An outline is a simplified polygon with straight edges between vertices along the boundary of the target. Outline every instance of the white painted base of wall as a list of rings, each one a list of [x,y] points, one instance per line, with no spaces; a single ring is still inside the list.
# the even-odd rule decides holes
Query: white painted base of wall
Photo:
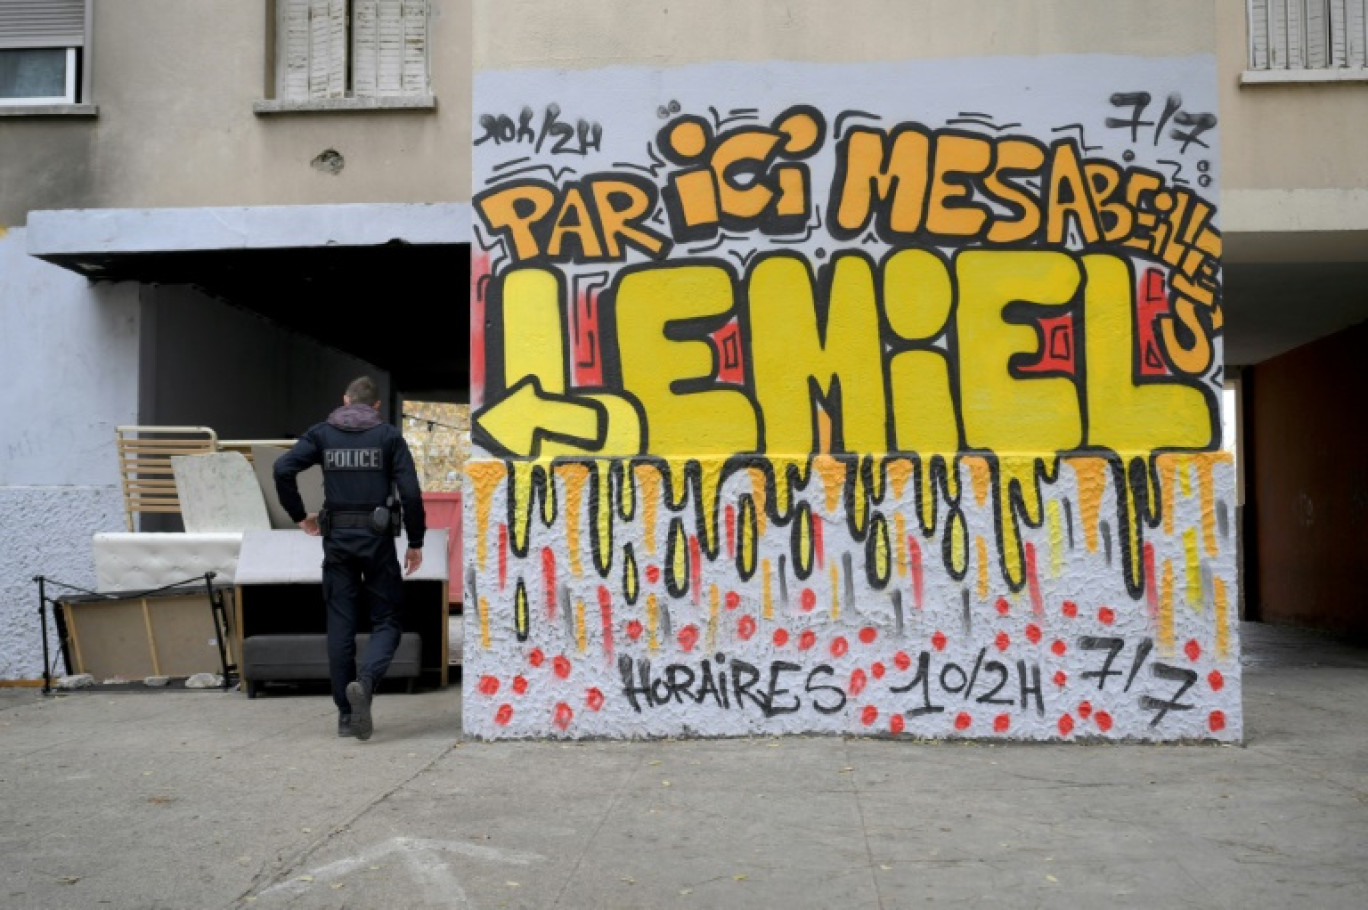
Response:
[[[94,285],[77,275],[27,255],[27,230],[13,229],[0,236],[0,363],[4,364],[7,389],[0,429],[0,602],[0,679],[37,678],[42,672],[37,587],[31,579],[38,573],[87,588],[94,585],[92,542],[94,532],[125,529],[114,441],[114,426],[136,422],[140,310],[136,285]]]
[[[123,528],[122,500],[117,486],[48,486],[40,487],[0,487],[0,535],[6,542],[0,549],[0,679],[38,679],[43,673],[38,587],[33,578],[38,575],[87,589],[95,589],[92,543],[94,533]],[[64,672],[57,648],[57,639],[49,612],[49,639],[55,674]],[[48,597],[61,596],[65,589],[49,583]]]

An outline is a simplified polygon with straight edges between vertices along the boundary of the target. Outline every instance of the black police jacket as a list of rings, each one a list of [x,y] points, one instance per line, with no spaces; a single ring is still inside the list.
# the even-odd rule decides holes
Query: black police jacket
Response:
[[[393,484],[403,505],[403,517],[409,548],[422,548],[426,526],[420,486],[411,452],[399,429],[381,421],[376,410],[368,405],[350,404],[336,409],[327,420],[310,428],[274,466],[274,480],[281,505],[296,524],[308,515],[298,491],[296,475],[314,465],[322,465],[326,508],[331,512],[369,512],[385,502]]]

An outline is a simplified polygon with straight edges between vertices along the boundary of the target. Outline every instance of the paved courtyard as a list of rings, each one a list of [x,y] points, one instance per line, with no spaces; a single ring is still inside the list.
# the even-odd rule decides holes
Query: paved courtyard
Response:
[[[287,691],[254,699],[215,690],[92,690],[50,697],[29,689],[0,689],[0,904],[7,908],[100,907],[131,908],[778,908],[967,906],[1041,907],[1362,908],[1368,905],[1368,653],[1314,633],[1246,624],[1245,637],[1245,746],[927,743],[843,738],[486,743],[461,740],[459,687],[380,697],[375,738],[366,744],[334,737],[332,705],[324,689]]]

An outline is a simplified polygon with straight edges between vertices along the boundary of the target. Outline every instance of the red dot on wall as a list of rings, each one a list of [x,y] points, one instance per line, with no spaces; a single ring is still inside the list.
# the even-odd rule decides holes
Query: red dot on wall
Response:
[[[574,713],[572,708],[566,702],[559,702],[555,708],[553,720],[557,727],[563,730],[567,728],[573,719]]]
[[[905,722],[902,714],[893,714],[890,718],[889,725],[890,731],[894,734],[901,734],[905,728]]]
[[[849,696],[854,697],[859,695],[864,689],[867,683],[867,678],[863,669],[857,668],[852,672],[847,689]]]
[[[495,715],[495,722],[502,726],[506,726],[511,720],[513,716],[513,707],[509,704],[505,703],[498,708]]]
[[[1010,605],[1005,597],[999,597],[996,601],[996,611],[1002,616],[1006,616],[1010,610]]]
[[[725,605],[727,609],[732,610],[737,609],[740,604],[740,597],[738,593],[734,591],[728,591],[725,597]]]
[[[1070,715],[1066,714],[1058,720],[1058,728],[1061,735],[1068,737],[1072,732],[1074,728],[1074,723],[1073,719]]]
[[[1038,644],[1042,637],[1042,632],[1039,626],[1035,624],[1029,624],[1025,630],[1025,634],[1028,640],[1033,644]]]
[[[961,731],[968,728],[972,722],[971,716],[966,712],[959,712],[955,718],[954,723],[954,728]]]
[[[650,584],[655,584],[659,582],[661,573],[659,567],[651,565],[646,568],[645,572],[647,580]]]
[[[586,691],[586,703],[589,708],[594,711],[599,711],[605,703],[605,695],[597,687],[592,687]]]
[[[911,658],[905,652],[899,651],[894,654],[894,663],[897,668],[902,671],[908,670],[911,665]]]
[[[1222,689],[1224,685],[1224,679],[1222,674],[1216,670],[1212,670],[1208,675],[1207,680],[1210,687],[1213,691],[1218,691]]]
[[[1092,707],[1089,701],[1085,700],[1078,705],[1077,712],[1080,718],[1086,720],[1092,715]]]
[[[492,696],[498,692],[500,685],[496,677],[489,675],[485,675],[480,678],[477,688],[480,693],[487,696]]]
[[[813,647],[816,641],[816,635],[814,631],[809,629],[802,632],[800,636],[798,645],[801,650],[807,650]]]
[[[876,661],[871,666],[871,674],[877,679],[882,679],[886,671],[884,664]]]
[[[512,689],[516,694],[521,695],[527,691],[528,683],[525,677],[519,675],[514,677],[512,684]]]
[[[783,627],[775,630],[772,637],[773,643],[777,646],[781,647],[787,644],[789,637],[788,633]]]
[[[877,720],[879,712],[877,708],[873,705],[869,705],[864,707],[861,714],[861,721],[866,726],[870,726]]]
[[[1115,619],[1115,612],[1109,607],[1101,607],[1098,612],[1098,620],[1104,625],[1111,625]]]
[[[859,640],[866,645],[871,644],[877,639],[877,631],[874,627],[866,626],[861,629],[858,634]]]
[[[1194,639],[1189,639],[1184,646],[1184,652],[1190,660],[1195,662],[1200,658],[1202,651],[1200,644]]]
[[[1067,650],[1067,646],[1064,641],[1060,639],[1056,639],[1051,646],[1051,651],[1057,656],[1063,656]]]
[[[738,622],[737,629],[738,636],[744,641],[748,641],[755,633],[757,629],[756,619],[748,615],[740,618]]]
[[[1094,721],[1102,732],[1106,733],[1113,727],[1113,720],[1110,714],[1104,711],[1097,711],[1094,716]]]
[[[1072,601],[1064,601],[1062,605],[1061,611],[1065,617],[1072,618],[1076,617],[1078,612],[1078,608],[1076,603]]]
[[[570,674],[572,666],[570,660],[563,655],[557,655],[553,660],[553,669],[556,676],[562,679],[566,679]]]
[[[1226,723],[1226,719],[1224,714],[1221,710],[1211,711],[1209,718],[1209,727],[1212,732],[1219,732],[1225,729]]]
[[[995,717],[993,725],[994,732],[999,733],[1005,733],[1009,731],[1010,727],[1010,717],[1006,714],[1000,714]]]
[[[936,651],[943,651],[947,643],[947,638],[942,632],[938,631],[932,635],[931,642]]]
[[[699,636],[699,632],[696,626],[692,625],[688,625],[681,629],[677,635],[677,640],[680,648],[686,652],[691,651],[698,641]]]
[[[995,639],[995,646],[1001,651],[1005,652],[1010,646],[1010,637],[1004,632],[999,632]]]
[[[534,648],[528,655],[528,661],[531,666],[538,669],[543,663],[545,658],[543,652],[538,648]]]
[[[1053,681],[1056,686],[1061,688],[1065,686],[1067,682],[1067,674],[1061,670],[1055,673],[1053,677]]]
[[[835,657],[842,657],[847,653],[849,648],[848,641],[842,636],[838,636],[830,643],[830,653]]]
[[[643,631],[643,625],[637,620],[633,619],[626,624],[626,633],[629,639],[635,641],[639,639]]]
[[[801,607],[804,611],[812,611],[816,605],[816,594],[811,588],[805,588],[801,593],[800,601]]]

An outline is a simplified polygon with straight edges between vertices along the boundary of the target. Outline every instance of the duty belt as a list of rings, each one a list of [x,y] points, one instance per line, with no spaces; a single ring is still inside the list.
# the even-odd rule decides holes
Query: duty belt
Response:
[[[370,526],[371,512],[351,511],[342,511],[336,512],[328,511],[329,526],[334,529],[368,529]]]

